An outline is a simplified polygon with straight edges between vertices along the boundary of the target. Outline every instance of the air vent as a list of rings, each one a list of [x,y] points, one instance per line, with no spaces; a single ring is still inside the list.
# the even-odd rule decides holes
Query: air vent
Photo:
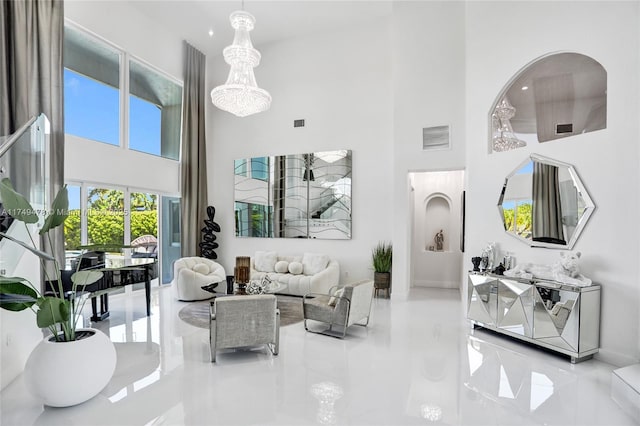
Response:
[[[443,126],[438,126],[426,128],[423,128],[423,150],[435,150],[446,149],[450,148],[449,126],[447,124]]]
[[[304,127],[305,125],[305,120],[303,119],[296,119],[298,120],[294,120],[294,127]]]
[[[572,122],[567,124],[556,124],[556,134],[574,133],[573,132],[573,126]]]

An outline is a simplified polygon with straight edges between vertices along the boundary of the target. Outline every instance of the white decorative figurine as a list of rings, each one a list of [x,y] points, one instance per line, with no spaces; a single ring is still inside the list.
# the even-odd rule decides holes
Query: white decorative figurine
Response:
[[[592,280],[579,273],[578,260],[582,253],[578,251],[560,252],[560,259],[551,266],[526,263],[519,265],[512,269],[504,272],[504,276],[529,279],[534,278],[557,281],[562,283],[585,287],[592,284]]]

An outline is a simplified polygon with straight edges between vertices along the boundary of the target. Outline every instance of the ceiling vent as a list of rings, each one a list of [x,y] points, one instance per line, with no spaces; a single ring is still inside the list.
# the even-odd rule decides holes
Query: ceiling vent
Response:
[[[305,120],[303,119],[296,119],[298,120],[294,120],[294,128],[297,127],[304,127],[305,125]]]

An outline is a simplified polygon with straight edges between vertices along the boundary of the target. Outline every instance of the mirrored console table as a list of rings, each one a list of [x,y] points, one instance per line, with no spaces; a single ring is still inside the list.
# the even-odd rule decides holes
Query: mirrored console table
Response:
[[[581,287],[550,281],[533,279],[528,280],[497,275],[469,272],[468,280],[467,317],[474,327],[482,327],[570,356],[572,364],[588,359],[599,350],[600,299],[601,287],[595,284],[587,287]]]

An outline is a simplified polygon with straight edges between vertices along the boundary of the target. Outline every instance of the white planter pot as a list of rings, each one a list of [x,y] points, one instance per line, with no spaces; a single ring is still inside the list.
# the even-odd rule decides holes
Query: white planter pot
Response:
[[[59,342],[51,341],[47,338],[40,342],[29,356],[25,367],[24,376],[27,389],[35,396],[42,399],[45,405],[56,407],[65,407],[75,405],[86,401],[97,395],[109,382],[115,370],[117,357],[114,345],[104,333],[97,329],[77,329],[77,333],[85,331],[92,332],[91,336],[79,340],[68,342]]]

